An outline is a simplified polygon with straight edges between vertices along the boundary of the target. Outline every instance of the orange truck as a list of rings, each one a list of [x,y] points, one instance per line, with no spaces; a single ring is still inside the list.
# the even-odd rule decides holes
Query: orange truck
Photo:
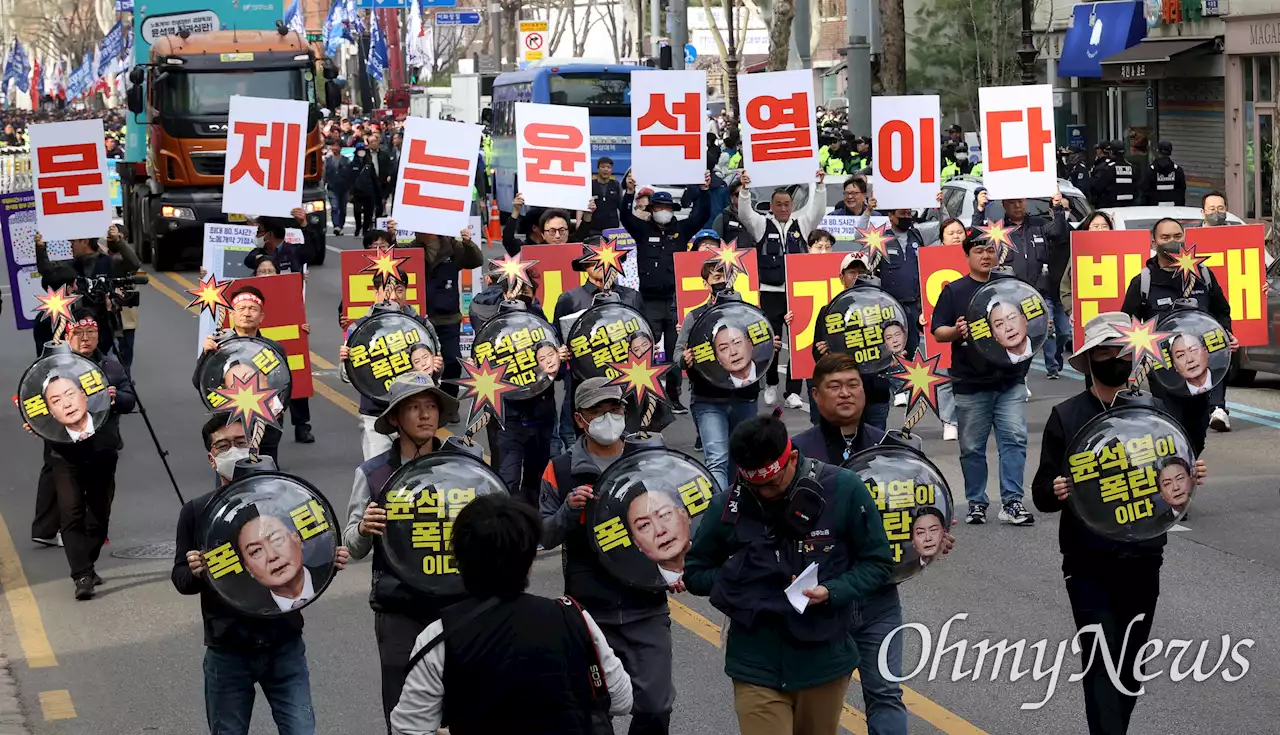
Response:
[[[172,270],[177,264],[201,261],[205,223],[239,223],[260,213],[223,214],[222,193],[230,96],[234,95],[307,101],[310,105],[309,128],[305,141],[303,208],[307,217],[306,227],[320,246],[312,261],[319,265],[325,255],[326,205],[323,184],[323,141],[320,134],[321,108],[337,109],[339,93],[336,65],[318,55],[302,36],[278,24],[274,30],[217,30],[197,33],[187,29],[154,40],[147,61],[131,68],[128,107],[147,128],[145,161],[122,167],[124,225],[130,239],[157,270]]]

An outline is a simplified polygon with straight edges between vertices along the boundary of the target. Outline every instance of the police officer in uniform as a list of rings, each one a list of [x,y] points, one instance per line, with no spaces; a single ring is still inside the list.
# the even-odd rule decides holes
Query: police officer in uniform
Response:
[[[1084,153],[1079,147],[1071,146],[1068,150],[1065,162],[1064,178],[1081,191],[1087,201],[1092,201],[1092,183],[1090,171],[1084,160]]]
[[[969,160],[969,151],[968,146],[965,142],[961,141],[952,146],[952,155],[941,172],[942,181],[945,182],[958,175],[966,175],[981,176],[983,171],[982,162],[975,163]]]
[[[1108,144],[1109,156],[1104,164],[1094,170],[1091,188],[1095,198],[1095,206],[1099,208],[1132,206],[1137,204],[1136,170],[1126,157],[1126,147],[1123,141],[1116,140]]]
[[[687,556],[684,581],[690,593],[706,597],[730,618],[724,670],[733,681],[735,706],[742,735],[836,733],[850,676],[862,659],[849,633],[854,610],[890,579],[892,560],[880,516],[862,480],[851,471],[805,457],[792,443],[781,419],[763,415],[741,423],[732,433],[729,450],[740,475],[734,487],[712,499]],[[783,590],[814,561],[818,564],[816,584],[803,591],[808,604],[802,615],[790,605]],[[778,729],[778,722],[792,722],[791,729]]]
[[[1184,245],[1185,235],[1183,227],[1176,219],[1163,218],[1152,227],[1152,243],[1157,255],[1150,258],[1140,273],[1129,283],[1121,310],[1141,320],[1152,319],[1180,307],[1184,294],[1183,278],[1174,263],[1174,258]],[[1158,381],[1150,380],[1152,393],[1163,400],[1167,411],[1181,424],[1191,441],[1194,454],[1200,456],[1204,448],[1210,417],[1212,392],[1171,399]],[[1186,296],[1187,304],[1213,316],[1230,336],[1230,348],[1233,353],[1240,344],[1234,335],[1230,335],[1231,323],[1230,303],[1209,267],[1201,265],[1199,276]]]
[[[1171,157],[1173,146],[1167,141],[1160,141],[1157,146],[1158,156],[1150,165],[1142,183],[1142,203],[1146,205],[1162,205],[1185,206],[1186,190],[1185,172]]]
[[[735,174],[729,180],[729,199],[727,205],[713,222],[711,228],[717,232],[721,240],[726,243],[736,242],[742,232],[742,225],[738,215],[739,195],[742,185],[740,177]]]

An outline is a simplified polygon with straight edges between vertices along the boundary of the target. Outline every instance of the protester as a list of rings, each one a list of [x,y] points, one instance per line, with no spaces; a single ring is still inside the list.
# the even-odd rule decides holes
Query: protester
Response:
[[[323,180],[329,205],[334,236],[341,235],[345,226],[347,205],[349,200],[350,187],[354,177],[352,162],[342,154],[342,144],[336,140],[329,145],[324,162]]]
[[[1039,466],[1032,482],[1033,502],[1042,513],[1062,512],[1058,533],[1064,579],[1081,644],[1087,731],[1095,735],[1127,732],[1138,698],[1118,690],[1107,672],[1114,667],[1121,685],[1133,693],[1142,691],[1137,659],[1148,640],[1159,594],[1160,574],[1167,533],[1140,542],[1119,542],[1099,536],[1087,527],[1068,501],[1072,489],[1066,477],[1072,473],[1066,462],[1072,440],[1089,421],[1113,406],[1132,373],[1132,358],[1109,344],[1123,338],[1120,328],[1129,326],[1129,316],[1118,312],[1107,312],[1092,318],[1085,326],[1084,341],[1070,358],[1071,366],[1090,378],[1082,391],[1053,407],[1043,433]],[[1203,460],[1196,460],[1196,484],[1202,484],[1207,472]],[[1098,649],[1097,633],[1084,630],[1088,626],[1100,626],[1106,649]],[[1094,655],[1099,650],[1107,650],[1114,660],[1104,666]],[[1157,403],[1164,410],[1169,405]]]
[[[774,417],[754,417],[734,428],[729,450],[741,476],[733,488],[715,496],[703,517],[686,560],[684,583],[691,594],[710,597],[712,604],[729,618],[724,672],[733,680],[735,709],[742,735],[835,735],[839,729],[846,688],[853,670],[860,665],[860,652],[849,632],[855,608],[888,581],[893,564],[878,511],[862,480],[853,472],[807,458],[794,448],[783,423]],[[817,570],[817,585],[802,590],[808,604],[801,614],[792,606],[783,590],[813,561],[805,555],[803,539],[820,538],[828,548]]]
[[[380,179],[371,155],[364,142],[360,141],[354,144],[354,159],[352,169],[351,197],[355,218],[355,236],[359,237],[363,232],[372,229],[378,208],[384,196],[382,191]]]
[[[415,640],[412,667],[390,721],[396,735],[434,735],[444,722],[455,735],[481,735],[518,732],[539,735],[591,732],[595,714],[624,715],[632,708],[632,682],[594,619],[571,598],[553,600],[525,593],[542,530],[536,510],[498,494],[472,500],[459,514],[453,528],[453,546],[457,565],[469,598],[444,610]]]
[[[950,369],[960,445],[960,461],[968,504],[967,524],[982,524],[986,522],[988,470],[986,448],[989,437],[994,427],[999,458],[1000,520],[1013,525],[1031,525],[1035,518],[1023,505],[1023,480],[1026,458],[1027,434],[1025,379],[1031,361],[1008,366],[990,364],[968,342],[969,334],[965,311],[975,291],[989,280],[996,261],[996,247],[991,243],[965,239],[963,247],[968,262],[969,274],[944,286],[933,313],[931,328],[937,341],[951,344],[952,365]]]
[[[785,256],[807,252],[807,239],[810,231],[818,225],[825,212],[825,198],[821,186],[826,173],[817,171],[817,185],[809,187],[807,204],[802,210],[793,213],[792,195],[785,189],[778,188],[771,194],[769,215],[761,215],[752,208],[750,197],[751,178],[745,169],[741,175],[742,187],[739,191],[739,212],[745,234],[757,251],[757,263],[760,287],[760,308],[766,315],[775,334],[782,335],[787,306]],[[778,350],[767,371],[764,401],[768,407],[778,402],[778,361],[782,353]],[[784,386],[785,401],[788,408],[801,408],[800,381],[789,377]]]
[[[484,258],[479,245],[472,240],[469,229],[464,228],[456,238],[424,233],[415,233],[414,245],[423,248],[426,273],[426,312],[440,342],[443,362],[443,380],[449,381],[457,379],[461,373],[460,359],[462,355],[460,344],[463,320],[461,288],[462,272],[484,266]],[[457,387],[449,383],[444,390],[456,395]]]
[[[868,198],[868,184],[864,176],[851,176],[843,183],[843,197],[841,203],[836,206],[830,214],[838,216],[864,216],[868,217],[875,208],[876,202],[874,198]]]
[[[405,682],[406,668],[415,638],[450,605],[461,600],[463,596],[432,596],[418,591],[400,578],[388,562],[383,544],[374,541],[385,532],[388,511],[377,502],[388,480],[404,463],[440,450],[442,441],[436,436],[437,428],[457,419],[458,401],[439,387],[428,373],[410,372],[398,376],[392,384],[387,406],[374,422],[374,430],[385,436],[398,435],[394,444],[384,452],[362,463],[355,472],[343,537],[353,559],[361,559],[373,551],[373,571],[370,607],[375,611],[375,633],[381,669],[382,706],[387,720],[387,732],[391,733],[390,716]]]
[[[315,734],[316,728],[305,645],[302,640],[303,617],[298,610],[267,619],[243,615],[222,599],[208,583],[208,570],[197,538],[200,519],[217,492],[233,480],[236,463],[250,456],[243,422],[228,422],[227,414],[215,414],[206,419],[201,431],[207,459],[217,476],[217,488],[184,503],[179,514],[171,582],[182,595],[200,595],[206,652],[203,665],[206,714],[210,732],[222,735],[248,735],[255,697],[254,684],[261,688],[279,732],[300,735]],[[337,570],[344,569],[350,556],[344,546],[336,547],[333,563]]]
[[[613,160],[606,156],[598,159],[596,175],[592,181],[592,194],[596,207],[588,228],[590,234],[598,235],[606,230],[620,227],[619,207],[622,201],[622,187],[613,175]]]
[[[270,217],[262,217],[257,220],[257,232],[254,243],[255,247],[246,254],[243,263],[246,267],[253,267],[258,257],[264,255],[270,258],[276,266],[278,273],[302,273],[306,261],[300,248],[286,241],[287,229],[285,223],[278,218]],[[295,217],[302,216],[305,225],[305,215],[301,208],[295,208]]]
[[[729,198],[726,206],[715,218],[710,228],[717,233],[720,240],[726,243],[735,243],[738,239],[742,232],[742,225],[738,213],[739,196],[743,185],[740,177],[734,175],[728,183]],[[697,242],[694,247],[697,249]]]
[[[123,276],[140,268],[142,264],[131,248],[122,247],[123,241],[108,239],[108,246],[115,245],[119,253],[104,252],[99,248],[96,238],[71,239],[70,244],[72,260],[51,261],[48,255],[47,246],[42,236],[37,232],[34,236],[36,264],[41,280],[41,289],[48,290],[65,287],[72,293],[78,292],[81,287],[79,280]],[[106,302],[92,302],[85,301],[84,305],[98,323],[104,352],[111,352],[115,343],[115,335]],[[33,331],[38,355],[43,350],[45,343],[53,339],[53,326],[47,319],[39,319]]]
[[[1227,213],[1227,201],[1225,195],[1218,191],[1212,191],[1203,196],[1201,210],[1204,226],[1209,227],[1223,226],[1228,224]],[[1211,391],[1209,399],[1210,415],[1210,428],[1220,432],[1231,432],[1228,407],[1225,400],[1226,381],[1223,381]],[[1269,292],[1269,281],[1263,278],[1263,293]]]
[[[1072,263],[1068,262],[1059,284],[1059,302],[1062,306],[1069,320],[1072,318],[1073,302]],[[1114,230],[1114,224],[1111,218],[1107,213],[1100,211],[1093,211],[1077,226],[1077,231],[1086,231],[1093,232]]]
[[[675,694],[672,672],[671,622],[665,594],[631,587],[606,570],[593,546],[589,529],[582,517],[586,503],[594,498],[592,488],[600,476],[624,452],[625,404],[621,387],[608,385],[608,379],[599,376],[582,382],[574,393],[573,418],[582,435],[569,450],[552,459],[542,477],[540,507],[543,526],[542,545],[549,550],[563,544],[564,593],[579,603],[592,617],[632,678],[634,701],[629,735],[668,733]]]
[[[915,225],[914,209],[897,209],[889,212],[892,240],[887,243],[885,256],[876,267],[876,273],[880,279],[882,288],[903,307],[902,323],[908,327],[904,358],[911,359],[915,355],[919,340],[919,331],[915,328],[921,317],[920,299],[921,290],[918,255],[919,248],[924,246],[924,239]],[[906,406],[907,394],[899,392],[895,398],[895,405]]]

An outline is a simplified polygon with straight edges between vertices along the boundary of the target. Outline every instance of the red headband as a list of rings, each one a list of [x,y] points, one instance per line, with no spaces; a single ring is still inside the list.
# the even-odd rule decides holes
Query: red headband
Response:
[[[263,306],[263,300],[256,295],[246,291],[237,294],[233,297],[232,302],[233,307],[242,301],[246,300],[256,304],[261,307]]]
[[[71,330],[83,328],[96,328],[99,326],[96,320],[91,317],[86,317],[78,321],[71,322],[67,325],[67,329]]]
[[[793,447],[789,437],[787,443],[780,457],[771,463],[757,469],[751,470],[739,468],[740,474],[747,480],[757,484],[772,479],[781,473],[787,464]]]

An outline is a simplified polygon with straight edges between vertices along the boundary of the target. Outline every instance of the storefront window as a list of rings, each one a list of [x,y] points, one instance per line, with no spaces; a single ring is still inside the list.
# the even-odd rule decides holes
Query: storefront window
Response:
[[[1245,198],[1244,219],[1256,219],[1257,215],[1255,199],[1256,195],[1254,157],[1253,153],[1255,128],[1254,123],[1254,104],[1246,101],[1244,115],[1244,148],[1243,155],[1244,167],[1242,179],[1244,187]],[[1251,86],[1246,84],[1246,98],[1251,98]]]
[[[1272,67],[1270,58],[1258,57],[1257,62],[1258,93],[1257,102],[1273,102],[1273,96]]]
[[[1258,137],[1260,155],[1258,161],[1260,171],[1259,192],[1261,218],[1266,219],[1272,218],[1272,187],[1274,149],[1273,130],[1274,118],[1273,114],[1259,114]]]
[[[1254,98],[1253,61],[1252,57],[1245,57],[1242,61],[1244,96],[1246,102],[1253,102]]]

